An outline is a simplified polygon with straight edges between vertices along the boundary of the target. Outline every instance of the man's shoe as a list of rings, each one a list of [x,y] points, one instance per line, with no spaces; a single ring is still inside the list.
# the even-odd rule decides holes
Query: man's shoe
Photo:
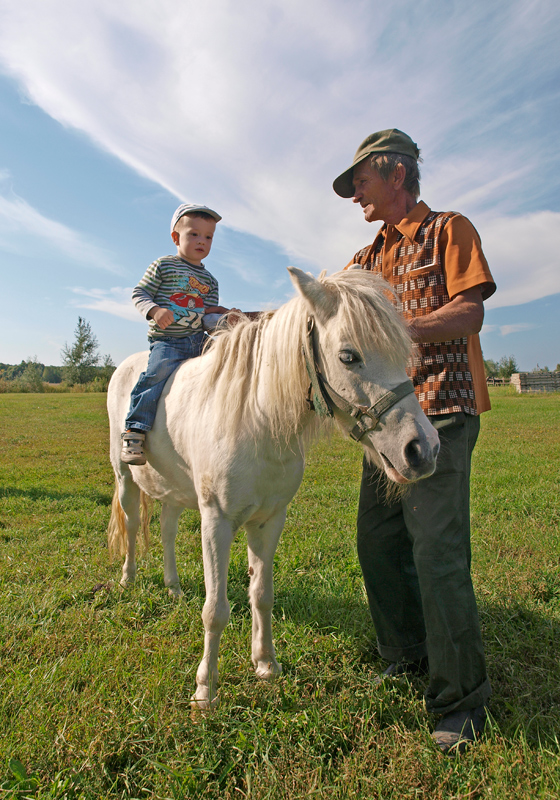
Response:
[[[403,661],[390,663],[386,670],[374,680],[374,686],[381,686],[386,680],[404,677],[410,679],[414,677],[427,675],[429,672],[428,658],[424,657],[416,661],[408,662]]]
[[[443,716],[432,733],[432,737],[443,753],[452,756],[464,752],[467,746],[475,742],[483,731],[486,721],[486,710],[483,705],[469,710],[451,712]]]
[[[122,443],[121,456],[121,461],[130,465],[145,465],[146,459],[143,448],[143,444],[145,439],[145,434],[137,431],[128,430],[121,434]]]

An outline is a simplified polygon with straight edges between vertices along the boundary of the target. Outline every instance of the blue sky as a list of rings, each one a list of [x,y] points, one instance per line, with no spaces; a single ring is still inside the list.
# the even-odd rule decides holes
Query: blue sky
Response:
[[[223,214],[206,266],[219,278],[222,303],[247,310],[276,307],[293,294],[285,267],[291,263],[313,272],[339,270],[357,250],[372,240],[377,226],[365,223],[359,208],[333,194],[332,179],[348,166],[360,141],[374,130],[395,126],[408,132],[423,150],[422,197],[432,208],[465,212],[478,229],[499,290],[487,305],[481,346],[487,359],[514,354],[521,369],[560,363],[560,215],[559,184],[560,16],[556,0],[507,0],[460,2],[453,0],[352,0],[216,0],[211,4],[165,0],[91,0],[86,5],[67,0],[0,0],[0,261],[3,279],[5,336],[0,347],[0,362],[14,363],[34,355],[44,363],[59,364],[62,345],[72,341],[79,314],[90,322],[103,352],[116,362],[146,346],[146,325],[129,300],[130,291],[152,259],[173,251],[168,222],[179,201],[204,202]]]

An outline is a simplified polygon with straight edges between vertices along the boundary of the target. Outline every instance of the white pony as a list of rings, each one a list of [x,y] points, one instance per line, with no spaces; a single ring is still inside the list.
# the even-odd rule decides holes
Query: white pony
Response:
[[[204,654],[197,671],[193,706],[203,709],[217,705],[219,641],[231,614],[227,596],[227,575],[232,539],[241,525],[246,529],[250,580],[249,594],[253,617],[252,660],[259,678],[272,678],[281,672],[272,641],[273,558],[285,520],[287,507],[303,477],[305,449],[322,416],[333,416],[340,427],[361,443],[367,455],[396,483],[415,481],[433,473],[439,444],[437,434],[420,408],[405,370],[411,347],[405,324],[392,303],[387,283],[369,271],[351,270],[317,280],[296,268],[288,268],[299,295],[274,312],[266,313],[254,321],[245,320],[219,335],[202,356],[183,363],[169,379],[160,400],[153,428],[146,438],[147,465],[130,467],[120,461],[120,438],[132,388],[147,362],[147,353],[138,353],[125,360],[113,374],[108,393],[112,460],[117,482],[109,531],[109,547],[125,555],[121,585],[132,583],[136,572],[135,545],[141,519],[140,508],[147,496],[161,500],[161,531],[164,553],[164,582],[173,596],[181,595],[174,551],[178,519],[184,508],[200,509],[206,597],[202,614],[205,631]]]

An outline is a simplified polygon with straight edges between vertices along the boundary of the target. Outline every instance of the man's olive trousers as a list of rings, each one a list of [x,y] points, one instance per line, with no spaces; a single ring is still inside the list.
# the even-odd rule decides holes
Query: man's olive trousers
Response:
[[[386,485],[375,468],[364,465],[358,515],[358,552],[381,656],[389,661],[414,661],[428,655],[430,677],[425,699],[428,710],[441,714],[473,708],[486,703],[491,693],[490,683],[487,676],[477,608],[470,573],[470,512],[469,507],[471,455],[478,435],[480,424],[478,417],[460,413],[440,415],[430,418],[439,433],[441,446],[435,473],[430,477],[409,486],[400,498],[387,498]]]

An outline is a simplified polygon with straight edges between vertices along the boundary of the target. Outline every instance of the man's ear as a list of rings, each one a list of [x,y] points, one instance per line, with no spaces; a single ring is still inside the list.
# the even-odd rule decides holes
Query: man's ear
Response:
[[[406,177],[406,172],[405,168],[403,164],[399,163],[395,168],[390,178],[392,185],[395,190],[398,190],[402,188],[404,181]]]

